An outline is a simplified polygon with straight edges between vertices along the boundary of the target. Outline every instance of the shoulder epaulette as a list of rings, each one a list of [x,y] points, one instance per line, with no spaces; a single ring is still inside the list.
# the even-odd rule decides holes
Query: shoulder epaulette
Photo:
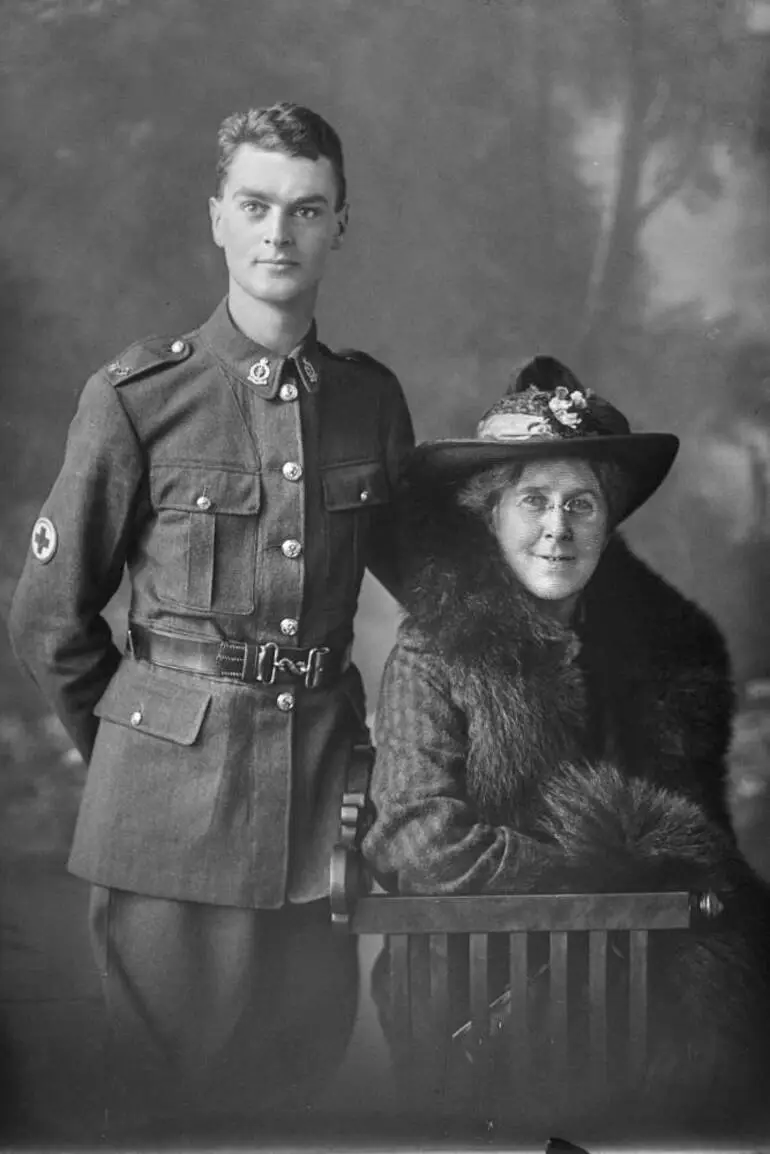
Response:
[[[179,363],[188,358],[192,352],[192,346],[188,340],[180,338],[151,337],[133,344],[105,367],[104,371],[113,385],[119,386],[161,366]]]
[[[332,356],[346,361],[363,365],[374,368],[388,376],[394,375],[391,369],[386,365],[369,354],[363,351],[355,349],[342,349],[337,351],[328,350]]]

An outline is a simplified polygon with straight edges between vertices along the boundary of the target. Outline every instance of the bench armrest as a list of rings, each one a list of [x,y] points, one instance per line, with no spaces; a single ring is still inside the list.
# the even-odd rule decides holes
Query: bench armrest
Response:
[[[371,822],[371,803],[369,797],[369,789],[375,750],[369,742],[361,742],[352,747],[346,786],[342,799],[338,840],[332,852],[330,864],[330,899],[332,924],[344,930],[349,929],[350,919],[358,897],[368,894],[372,884],[360,851],[361,844]]]

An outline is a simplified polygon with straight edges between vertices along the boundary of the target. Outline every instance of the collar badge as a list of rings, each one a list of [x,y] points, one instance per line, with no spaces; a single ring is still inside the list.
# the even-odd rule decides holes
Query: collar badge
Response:
[[[267,357],[262,357],[260,360],[251,365],[248,375],[248,380],[252,383],[259,385],[267,383],[270,376],[270,363]]]
[[[317,383],[318,379],[318,374],[314,366],[310,360],[303,356],[301,360],[302,367],[307,378],[310,383],[313,384]]]

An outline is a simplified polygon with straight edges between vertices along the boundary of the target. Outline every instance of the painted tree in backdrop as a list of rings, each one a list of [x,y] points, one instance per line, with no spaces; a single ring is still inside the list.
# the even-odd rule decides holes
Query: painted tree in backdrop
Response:
[[[692,209],[721,192],[714,160],[717,146],[746,150],[745,118],[754,77],[748,67],[744,4],[739,0],[679,0],[675,5],[663,0],[600,0],[580,7],[585,19],[592,21],[592,31],[582,42],[604,58],[602,67],[583,71],[586,108],[614,116],[619,124],[615,175],[602,211],[581,314],[577,359],[584,371],[595,377],[601,373],[602,359],[633,300],[641,267],[639,246],[642,232],[653,216],[675,196],[685,197]]]

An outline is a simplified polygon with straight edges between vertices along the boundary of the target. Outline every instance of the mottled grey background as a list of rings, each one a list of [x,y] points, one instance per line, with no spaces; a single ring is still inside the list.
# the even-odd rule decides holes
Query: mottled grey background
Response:
[[[346,147],[352,206],[350,234],[324,289],[318,323],[327,344],[363,347],[392,366],[403,381],[420,437],[467,432],[522,357],[551,351],[626,411],[637,428],[674,430],[684,445],[671,479],[627,527],[638,551],[713,613],[726,632],[740,686],[770,678],[770,617],[765,606],[770,569],[770,397],[768,155],[770,144],[770,4],[763,0],[279,0],[3,0],[0,70],[0,382],[0,460],[6,472],[1,513],[0,611],[5,614],[36,512],[60,464],[66,429],[85,377],[139,335],[180,333],[204,319],[225,289],[221,255],[209,241],[207,212],[217,123],[233,109],[289,98],[316,107],[338,127]],[[94,1099],[96,989],[82,923],[83,887],[66,879],[63,862],[84,771],[62,732],[16,669],[4,638],[0,646],[0,841],[2,845],[2,1017],[10,1090],[27,1133],[80,1134]],[[356,651],[372,700],[396,620],[394,604],[371,582],[363,594]],[[343,1090],[360,1105],[380,1069],[379,1039],[367,999]],[[110,611],[118,629],[124,602]]]

